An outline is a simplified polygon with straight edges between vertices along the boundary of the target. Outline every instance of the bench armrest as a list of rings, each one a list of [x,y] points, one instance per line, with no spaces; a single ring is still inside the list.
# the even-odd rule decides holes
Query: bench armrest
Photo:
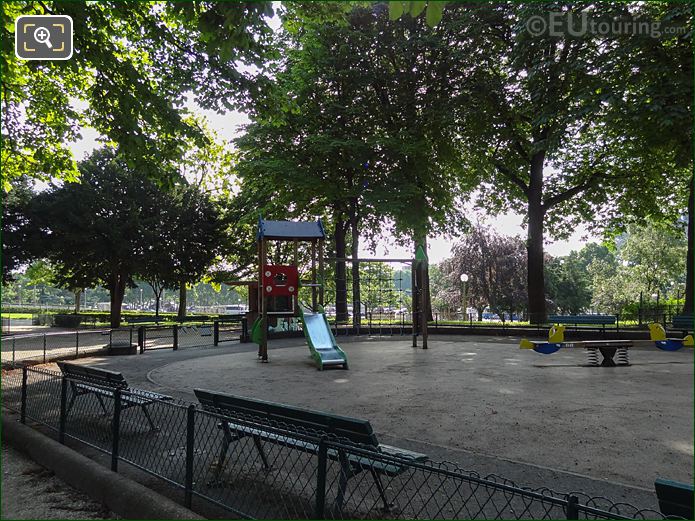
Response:
[[[139,389],[131,389],[129,388],[124,391],[131,393],[133,396],[155,400],[161,400],[166,401],[173,400],[173,397],[150,391],[146,391]]]
[[[401,448],[383,444],[379,444],[379,451],[385,454],[393,456],[401,457],[409,459],[416,461],[424,461],[430,458],[425,454],[416,452]]]

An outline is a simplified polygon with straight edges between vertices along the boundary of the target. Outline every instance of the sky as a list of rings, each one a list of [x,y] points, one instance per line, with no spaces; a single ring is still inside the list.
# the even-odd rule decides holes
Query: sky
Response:
[[[221,114],[198,107],[193,100],[189,100],[186,106],[192,112],[205,117],[211,130],[215,132],[221,140],[228,142],[237,137],[243,132],[241,127],[250,121],[244,113],[232,112]],[[563,256],[569,254],[573,250],[579,250],[588,242],[599,242],[600,238],[589,233],[585,227],[578,227],[572,235],[566,240],[552,242],[546,241],[545,251],[554,256]],[[494,217],[480,213],[482,223],[489,225],[501,235],[526,237],[526,232],[521,214],[508,213]],[[377,246],[377,252],[360,251],[360,256],[368,257],[373,256],[391,258],[408,258],[412,256],[412,252],[405,248],[394,245],[394,238],[386,235]],[[77,160],[81,160],[93,150],[99,146],[99,133],[91,128],[83,128],[81,132],[82,138],[70,146]],[[431,263],[437,263],[449,257],[454,240],[443,237],[430,237],[429,242],[429,258]]]

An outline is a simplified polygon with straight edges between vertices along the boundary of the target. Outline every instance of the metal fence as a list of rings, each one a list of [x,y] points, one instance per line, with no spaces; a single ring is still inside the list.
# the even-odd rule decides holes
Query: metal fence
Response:
[[[482,476],[449,463],[421,462],[376,451],[374,447],[361,446],[319,431],[306,431],[262,417],[229,415],[201,410],[197,405],[175,400],[158,399],[145,390],[103,387],[97,382],[71,379],[52,371],[26,366],[21,369],[6,372],[2,378],[3,407],[19,412],[22,423],[30,420],[54,430],[60,442],[73,438],[111,455],[111,467],[116,472],[120,461],[127,462],[182,489],[185,494],[184,504],[190,507],[193,496],[203,498],[243,518],[344,519],[529,519],[665,519],[661,513],[578,493],[558,493],[548,488],[528,489],[495,475]],[[250,434],[236,439],[225,438],[224,422],[233,422],[237,431]],[[80,385],[89,392],[79,393]]]
[[[434,311],[428,327],[435,330],[440,329],[444,330],[457,328],[468,329],[491,328],[501,328],[509,330],[535,328],[539,331],[549,328],[552,324],[547,315],[541,320],[530,322],[528,316],[512,318],[509,314],[495,315],[491,318],[486,314],[481,320],[476,314],[470,313],[463,314],[459,312],[445,311]],[[623,331],[638,330],[647,330],[650,323],[661,323],[665,329],[679,329],[673,326],[674,319],[682,314],[682,307],[674,306],[662,306],[658,308],[637,309],[633,312],[625,312],[613,315],[601,315],[615,318],[614,323],[597,325],[587,324],[571,324],[567,327],[577,330]]]
[[[8,336],[1,338],[1,359],[3,365],[13,364],[21,362],[38,362],[43,363],[54,360],[75,357],[102,352],[108,348],[115,342],[122,342],[131,337],[132,332],[129,328],[120,330],[80,330],[72,332],[46,333]]]
[[[218,345],[220,343],[238,340],[242,342],[250,342],[250,336],[248,326],[248,322],[246,317],[230,317],[228,318],[215,321],[213,328],[214,345]]]
[[[211,323],[194,325],[142,326],[138,327],[138,343],[141,353],[147,350],[164,349],[173,349],[210,346],[216,346],[223,342],[234,341],[249,342],[249,337],[246,317],[240,317],[236,319],[217,320]]]

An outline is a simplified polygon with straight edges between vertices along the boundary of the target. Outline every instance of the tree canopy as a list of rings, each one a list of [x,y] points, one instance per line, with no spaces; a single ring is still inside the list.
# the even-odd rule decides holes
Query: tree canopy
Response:
[[[164,189],[144,174],[128,167],[127,162],[113,150],[106,148],[97,151],[80,165],[81,182],[58,185],[38,194],[32,199],[29,211],[29,225],[42,247],[33,253],[37,257],[47,257],[54,264],[59,285],[71,288],[107,287],[110,293],[112,327],[118,327],[125,288],[133,286],[135,276],[150,280],[156,280],[169,287],[197,281],[220,253],[219,236],[222,224],[215,206],[194,188],[180,188],[173,191]]]
[[[8,191],[11,180],[22,175],[43,179],[62,178],[71,182],[79,174],[68,144],[76,139],[83,124],[92,127],[118,146],[119,153],[131,164],[154,178],[170,183],[176,176],[175,162],[191,143],[200,144],[206,140],[204,134],[183,108],[189,93],[202,108],[230,109],[244,103],[249,93],[263,88],[263,75],[248,71],[261,69],[271,50],[267,45],[271,31],[266,22],[273,12],[270,2],[225,3],[200,1],[187,3],[120,1],[90,2],[28,1],[2,3],[2,138],[3,188]],[[20,60],[14,55],[13,19],[22,14],[65,14],[73,18],[75,50],[72,59],[62,62]]]

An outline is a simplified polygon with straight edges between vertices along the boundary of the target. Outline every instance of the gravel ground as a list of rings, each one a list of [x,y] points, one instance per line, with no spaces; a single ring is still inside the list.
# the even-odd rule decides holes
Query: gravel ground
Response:
[[[53,472],[40,466],[30,459],[5,444],[2,448],[2,519],[117,519],[117,516],[98,503],[68,485],[56,477]]]

